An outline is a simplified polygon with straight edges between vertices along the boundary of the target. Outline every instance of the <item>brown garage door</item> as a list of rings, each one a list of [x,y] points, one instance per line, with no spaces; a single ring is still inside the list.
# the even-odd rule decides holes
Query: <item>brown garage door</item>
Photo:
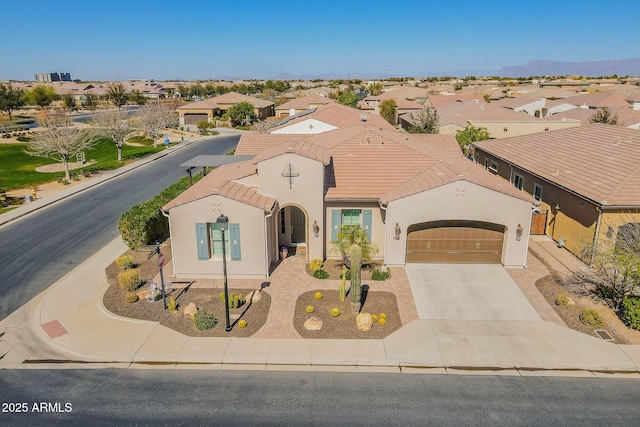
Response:
[[[408,234],[406,262],[413,263],[501,263],[504,232],[504,227],[496,224],[480,222],[460,221],[441,221],[430,223],[420,224],[409,227]]]
[[[208,115],[206,114],[184,114],[184,121],[185,125],[196,125],[200,121],[208,121]]]

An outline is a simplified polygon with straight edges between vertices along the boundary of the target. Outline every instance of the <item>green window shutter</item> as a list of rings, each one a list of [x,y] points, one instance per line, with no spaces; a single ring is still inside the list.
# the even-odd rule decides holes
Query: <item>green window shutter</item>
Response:
[[[241,261],[241,250],[240,235],[240,231],[239,224],[229,224],[229,241],[231,256],[231,260],[236,261]]]
[[[372,210],[363,210],[363,222],[362,226],[367,235],[369,242],[371,242],[372,236]]]
[[[207,228],[205,223],[196,223],[196,234],[197,244],[198,260],[205,260],[209,259],[209,238],[207,235]]]
[[[331,241],[335,241],[339,240],[337,235],[341,230],[341,210],[335,209],[333,210],[332,210],[331,233]]]

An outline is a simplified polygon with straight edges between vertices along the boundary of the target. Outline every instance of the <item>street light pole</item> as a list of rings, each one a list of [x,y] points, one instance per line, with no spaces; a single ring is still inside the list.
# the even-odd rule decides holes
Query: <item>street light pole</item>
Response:
[[[226,254],[225,232],[228,224],[228,217],[222,214],[217,218],[216,222],[222,235],[222,244],[223,266],[223,273],[225,304],[226,328],[225,327],[226,332],[231,331],[229,308],[229,303],[228,288],[227,277]]]

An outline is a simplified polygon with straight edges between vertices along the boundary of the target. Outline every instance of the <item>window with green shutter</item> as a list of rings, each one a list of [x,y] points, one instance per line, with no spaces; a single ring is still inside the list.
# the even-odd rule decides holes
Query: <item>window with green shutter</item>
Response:
[[[360,215],[361,211],[357,209],[345,209],[343,210],[342,211],[342,225],[360,225]]]
[[[222,233],[219,229],[219,225],[216,223],[210,223],[209,225],[211,253],[215,256],[222,256],[222,243]],[[230,255],[229,236],[228,229],[225,233],[225,249],[227,256]]]

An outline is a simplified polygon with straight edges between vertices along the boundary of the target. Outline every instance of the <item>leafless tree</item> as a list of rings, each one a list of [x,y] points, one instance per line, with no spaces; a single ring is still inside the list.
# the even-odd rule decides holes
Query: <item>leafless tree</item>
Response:
[[[146,132],[149,138],[153,139],[154,143],[156,147],[156,140],[163,129],[174,126],[179,122],[175,110],[164,104],[156,103],[150,103],[139,108],[136,114],[136,119],[140,129]]]
[[[122,162],[122,147],[130,136],[137,131],[137,129],[128,113],[119,109],[106,110],[95,116],[92,123],[94,133],[97,137],[101,137],[109,139],[115,144],[118,153],[117,160]]]
[[[586,294],[590,294],[600,299],[617,312],[621,309],[625,297],[637,294],[640,290],[640,222],[633,222],[633,218],[629,217],[628,222],[621,224],[616,231],[611,226],[607,232],[607,236],[611,236],[608,242],[603,242],[592,256],[591,268],[577,271],[565,280],[568,285]]]
[[[69,162],[71,158],[91,148],[95,143],[95,137],[86,129],[82,129],[73,124],[69,119],[63,116],[50,116],[39,122],[41,130],[36,133],[28,143],[25,152],[31,156],[46,157],[51,158],[64,164],[65,170],[65,177],[68,181],[70,177]]]
[[[263,121],[259,121],[255,123],[251,126],[252,130],[256,131],[259,133],[264,134],[269,133],[270,129],[272,129],[277,122],[275,121],[265,120]]]

